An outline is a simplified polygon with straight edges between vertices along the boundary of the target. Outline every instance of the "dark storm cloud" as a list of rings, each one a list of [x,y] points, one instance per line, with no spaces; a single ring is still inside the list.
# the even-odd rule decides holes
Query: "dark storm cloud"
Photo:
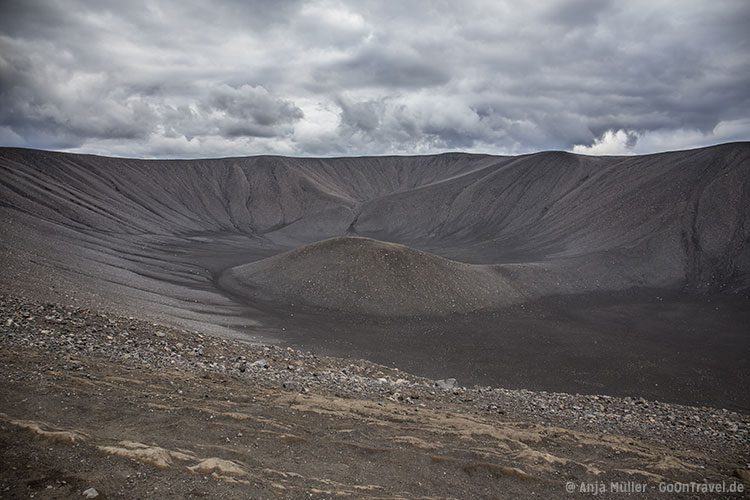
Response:
[[[139,156],[201,156],[266,153],[332,155],[436,152],[450,149],[510,153],[557,148],[593,153],[636,152],[684,147],[750,138],[750,8],[745,0],[697,1],[647,1],[553,0],[523,5],[508,1],[433,2],[229,1],[216,4],[196,1],[5,1],[0,3],[0,144]]]
[[[270,126],[280,123],[292,122],[303,117],[303,112],[289,101],[273,98],[263,87],[253,87],[246,85],[236,88],[225,85],[213,89],[206,103],[209,107],[224,113],[229,117],[253,122],[261,126]]]
[[[550,2],[549,8],[543,16],[545,20],[551,23],[560,24],[572,27],[579,27],[591,25],[597,23],[603,15],[612,8],[613,0],[563,0]]]
[[[315,71],[314,76],[317,82],[329,82],[333,85],[345,88],[387,88],[391,89],[408,88],[425,88],[447,83],[452,78],[449,69],[436,65],[434,60],[427,59],[418,51],[411,47],[394,47],[385,45],[366,45],[351,56],[335,63],[323,65]]]

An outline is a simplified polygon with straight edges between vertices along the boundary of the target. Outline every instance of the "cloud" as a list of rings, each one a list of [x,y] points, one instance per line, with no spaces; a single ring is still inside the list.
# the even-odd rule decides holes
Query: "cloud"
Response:
[[[278,153],[300,155],[346,155],[437,152],[456,149],[494,153],[520,153],[548,149],[576,150],[598,155],[644,152],[750,138],[750,36],[750,6],[743,0],[698,1],[640,0],[621,2],[590,0],[553,0],[521,6],[509,0],[452,3],[417,1],[398,5],[373,1],[228,1],[210,4],[196,0],[114,2],[55,2],[6,0],[0,3],[0,144],[89,152],[151,156],[174,156]]]
[[[633,154],[632,147],[638,140],[638,136],[633,132],[620,129],[616,131],[612,130],[608,130],[598,138],[589,146],[583,145],[574,145],[573,152],[581,154],[596,155],[620,155]]]
[[[199,116],[193,115],[194,121],[205,124],[216,120],[217,135],[232,137],[272,137],[288,134],[291,129],[283,126],[291,124],[304,117],[302,110],[289,101],[272,97],[264,87],[245,85],[235,88],[225,85],[220,85],[210,91],[208,99],[199,105],[207,116]]]
[[[653,152],[697,148],[715,144],[747,140],[750,127],[750,118],[720,122],[710,131],[706,132],[696,129],[675,129],[651,131],[615,130],[608,130],[593,141],[590,145],[578,144],[573,147],[573,152],[581,154],[596,155],[621,155],[644,154]]]
[[[314,73],[315,80],[327,83],[333,87],[344,88],[372,88],[377,89],[385,87],[392,90],[407,88],[416,89],[444,85],[451,80],[451,73],[433,61],[424,59],[420,53],[413,47],[372,40],[350,55],[332,63],[321,65]]]

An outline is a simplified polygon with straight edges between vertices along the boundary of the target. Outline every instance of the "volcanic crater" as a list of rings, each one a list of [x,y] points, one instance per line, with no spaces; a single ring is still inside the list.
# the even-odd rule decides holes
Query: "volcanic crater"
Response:
[[[747,356],[750,277],[750,143],[732,143],[707,148],[639,156],[591,157],[556,151],[508,157],[466,154],[346,158],[295,158],[272,156],[192,160],[138,160],[9,148],[0,148],[0,253],[4,265],[0,283],[10,293],[133,315],[253,341],[286,343],[331,354],[362,357],[432,376],[453,376],[466,382],[549,390],[641,395],[683,402],[749,408]]]

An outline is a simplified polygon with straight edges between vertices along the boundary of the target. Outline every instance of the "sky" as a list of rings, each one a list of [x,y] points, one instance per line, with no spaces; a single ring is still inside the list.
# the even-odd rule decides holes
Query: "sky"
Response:
[[[546,150],[564,150],[588,154],[639,154],[750,139],[750,3],[746,0],[685,0],[405,1],[154,1],[0,0],[0,145],[135,157],[205,157],[274,154],[301,156],[345,156],[436,153],[447,151],[517,154]]]

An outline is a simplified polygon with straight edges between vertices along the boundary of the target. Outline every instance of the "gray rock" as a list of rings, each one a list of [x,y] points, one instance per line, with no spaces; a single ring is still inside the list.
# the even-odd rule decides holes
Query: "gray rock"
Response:
[[[262,358],[250,364],[249,366],[259,368],[267,368],[270,366],[269,365],[268,361],[264,358]]]
[[[456,379],[454,378],[450,378],[448,379],[444,379],[438,380],[435,382],[435,386],[443,390],[451,390],[455,388],[457,383]]]
[[[99,495],[98,491],[94,488],[93,487],[83,491],[82,495],[86,498],[95,498],[99,496]]]
[[[298,392],[303,393],[307,392],[306,388],[298,382],[291,380],[287,380],[282,383],[283,388],[294,392]]]

